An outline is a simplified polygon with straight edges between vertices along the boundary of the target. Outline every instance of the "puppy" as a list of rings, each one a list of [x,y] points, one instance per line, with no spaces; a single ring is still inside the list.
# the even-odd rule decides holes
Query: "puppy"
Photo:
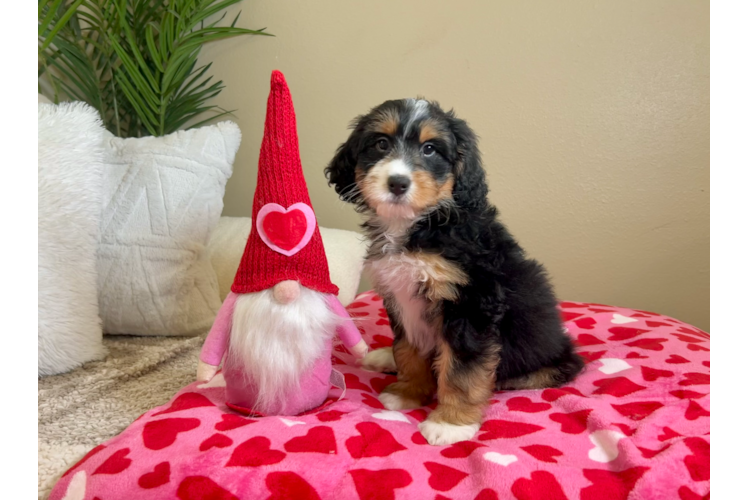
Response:
[[[447,445],[472,438],[480,427],[484,408],[494,389],[538,389],[568,384],[585,366],[562,325],[557,301],[543,265],[529,258],[497,218],[498,212],[487,200],[488,189],[475,134],[453,111],[444,112],[437,103],[419,99],[389,100],[354,120],[349,138],[341,145],[324,173],[342,199],[353,204],[367,217],[362,227],[371,242],[365,264],[385,305],[394,334],[393,348],[371,352],[364,361],[364,368],[382,371],[397,371],[398,381],[384,389],[379,399],[390,411],[425,406],[436,394],[439,405],[418,428],[431,445]]]

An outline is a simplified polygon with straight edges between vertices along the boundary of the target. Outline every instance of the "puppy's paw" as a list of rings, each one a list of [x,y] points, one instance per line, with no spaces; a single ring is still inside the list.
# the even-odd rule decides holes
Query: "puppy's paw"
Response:
[[[436,422],[428,419],[417,425],[420,431],[429,444],[436,446],[446,445],[450,445],[458,442],[472,439],[480,427],[480,424],[461,425],[457,425],[444,422]]]
[[[395,372],[397,371],[393,353],[391,347],[377,349],[369,352],[363,358],[360,363],[361,367],[367,371],[380,372]]]
[[[388,392],[384,392],[379,395],[379,401],[389,410],[400,410],[413,409],[421,407],[421,404],[417,401],[403,397],[397,394]]]

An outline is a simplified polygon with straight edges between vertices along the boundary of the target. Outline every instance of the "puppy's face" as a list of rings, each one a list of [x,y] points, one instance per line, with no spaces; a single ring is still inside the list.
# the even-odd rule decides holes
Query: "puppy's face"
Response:
[[[385,102],[354,121],[353,130],[349,138],[339,149],[326,171],[329,180],[343,199],[374,211],[381,217],[389,219],[400,218],[411,219],[443,203],[453,202],[456,180],[464,173],[467,156],[476,157],[475,137],[464,122],[441,110],[437,104],[418,99],[406,99]]]

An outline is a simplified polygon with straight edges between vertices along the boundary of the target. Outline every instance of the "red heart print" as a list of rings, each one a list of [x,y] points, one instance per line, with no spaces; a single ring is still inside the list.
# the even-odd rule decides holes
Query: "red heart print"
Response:
[[[192,408],[214,406],[216,406],[202,394],[191,392],[187,392],[178,396],[167,409],[154,414],[151,416],[156,416]]]
[[[388,319],[378,319],[375,324],[381,326],[390,326],[390,323]]]
[[[710,382],[710,375],[708,374],[692,372],[684,373],[685,379],[679,381],[678,385],[684,386],[699,385],[708,385]]]
[[[207,477],[203,476],[188,476],[183,479],[178,488],[177,493],[178,500],[240,500],[238,497],[232,494]]]
[[[415,444],[420,445],[425,445],[429,443],[427,441],[419,431],[416,431],[411,437],[411,441]]]
[[[372,338],[372,342],[370,345],[370,350],[374,350],[379,348],[388,347],[392,346],[393,342],[392,338],[381,335],[374,335]]]
[[[591,317],[585,317],[587,318],[583,318],[575,320],[574,322],[579,328],[586,329],[594,329],[594,327],[597,323],[595,319]]]
[[[385,308],[379,308],[378,313],[379,316],[383,318],[388,318],[388,313],[387,313]]]
[[[665,378],[673,376],[674,372],[666,370],[662,370],[651,368],[645,366],[641,366],[642,377],[646,381],[654,381],[661,377]]]
[[[687,363],[691,362],[687,359],[681,356],[673,354],[671,354],[668,359],[665,360],[666,363],[675,364],[680,364]]]
[[[682,341],[688,343],[700,343],[705,341],[705,339],[686,335],[678,333],[673,333],[672,335]]]
[[[559,303],[559,305],[562,309],[573,308],[584,308],[588,307],[588,303],[579,303],[567,301],[563,301]]]
[[[590,363],[597,360],[601,358],[605,355],[607,351],[602,351],[588,352],[578,352],[579,355],[583,357],[586,363]]]
[[[431,473],[428,483],[435,491],[449,491],[462,481],[468,474],[464,472],[445,465],[433,462],[424,462],[424,466]]]
[[[215,424],[214,428],[219,431],[226,431],[234,429],[248,425],[257,422],[257,420],[250,419],[242,417],[238,415],[232,414],[221,414],[221,421]]]
[[[644,356],[639,353],[635,351],[630,351],[625,357],[625,358],[630,359],[646,359],[650,358],[648,356]]]
[[[710,417],[710,412],[701,407],[696,401],[690,399],[688,408],[686,409],[685,416],[686,420],[695,420],[701,417]]]
[[[708,481],[710,478],[710,443],[703,439],[698,437],[689,437],[683,441],[693,454],[685,456],[684,462],[692,480],[697,481]]]
[[[358,390],[370,392],[374,392],[369,386],[365,384],[360,381],[358,376],[354,374],[348,373],[343,374],[345,378],[346,388],[353,390]]]
[[[668,427],[663,427],[663,434],[662,434],[658,436],[658,440],[662,442],[676,437],[680,437],[681,435],[670,428]]]
[[[679,327],[678,330],[680,332],[707,339],[711,338],[709,334],[700,330],[683,327]]]
[[[595,345],[604,344],[604,342],[596,337],[592,335],[588,334],[581,334],[576,338],[576,343],[581,346],[588,346]]]
[[[588,310],[597,313],[611,313],[615,312],[615,310],[608,307],[601,308],[595,307],[588,307]]]
[[[668,444],[658,450],[653,450],[641,447],[636,447],[641,451],[642,457],[650,459],[661,453],[669,448],[670,448],[671,444]]]
[[[391,384],[397,382],[397,377],[389,375],[384,378],[372,378],[369,382],[371,386],[377,393],[381,393],[384,389]]]
[[[641,420],[649,416],[649,415],[663,406],[663,404],[659,402],[651,402],[636,402],[618,405],[612,404],[611,406],[619,413],[624,416],[636,421]]]
[[[515,397],[508,400],[506,404],[509,411],[515,411],[529,413],[538,413],[549,409],[553,406],[548,403],[537,403],[526,397]]]
[[[691,489],[684,485],[679,488],[678,493],[681,500],[710,500],[710,495],[709,491],[704,497],[694,492]]]
[[[95,470],[91,475],[102,474],[117,474],[127,469],[131,465],[132,460],[125,457],[130,453],[130,448],[124,448],[116,451],[111,455],[101,464]]]
[[[366,302],[360,301],[355,301],[346,306],[346,309],[355,309],[363,307],[367,307],[371,305]]]
[[[441,455],[447,458],[465,458],[471,455],[473,451],[486,445],[472,441],[463,441],[452,444],[449,448],[441,450]]]
[[[474,500],[499,500],[498,494],[493,489],[485,488],[478,493]]]
[[[502,438],[514,438],[534,433],[544,429],[543,427],[537,425],[521,422],[498,420],[486,420],[479,430],[484,432],[477,438],[481,441]]]
[[[710,366],[710,361],[702,361],[702,365],[709,368]]]
[[[560,398],[567,395],[573,395],[581,397],[586,397],[580,391],[575,388],[571,387],[565,387],[559,388],[546,389],[542,392],[541,397],[544,400],[548,402],[554,402]]]
[[[570,434],[579,434],[583,432],[587,429],[587,422],[589,415],[592,411],[592,408],[571,413],[554,413],[549,415],[549,418],[554,421],[561,424],[561,431]]]
[[[619,428],[625,435],[629,437],[633,435],[636,431],[636,430],[625,424],[619,423],[615,423],[611,424]]]
[[[689,344],[686,346],[688,350],[695,351],[709,351],[709,348],[696,344]]]
[[[649,468],[647,467],[635,467],[619,472],[595,469],[583,469],[584,476],[593,484],[582,489],[580,493],[580,500],[626,500],[630,492],[633,488],[638,480]]]
[[[362,402],[367,405],[373,408],[378,409],[384,409],[383,404],[377,399],[373,397],[367,393],[362,393]]]
[[[143,475],[138,480],[138,484],[141,488],[148,489],[155,488],[168,483],[170,479],[170,465],[168,461],[159,463],[155,466],[154,470]]]
[[[680,399],[699,399],[707,394],[689,390],[676,390],[674,391],[670,391],[670,394]]]
[[[215,433],[201,443],[199,449],[201,451],[206,451],[209,449],[214,447],[219,448],[224,448],[233,445],[233,440],[227,436],[219,433]]]
[[[422,409],[415,409],[405,413],[405,414],[410,416],[420,423],[421,422],[422,422],[426,419],[428,415],[426,411]]]
[[[190,431],[200,426],[200,419],[190,418],[167,418],[159,420],[147,422],[143,429],[142,436],[145,447],[152,450],[159,450],[167,447],[174,443],[179,433]]]
[[[286,457],[286,453],[279,450],[274,450],[270,449],[270,441],[267,437],[261,436],[256,436],[238,445],[234,450],[229,460],[226,464],[226,467],[238,466],[245,467],[257,467],[279,463]]]
[[[543,445],[528,445],[520,448],[538,460],[551,463],[558,463],[555,457],[559,456],[563,456],[563,453],[559,450],[549,446]]]
[[[562,321],[565,322],[569,322],[577,318],[583,317],[582,313],[566,311],[562,311]]]
[[[309,483],[296,473],[295,472],[272,472],[268,474],[265,480],[266,486],[272,495],[265,500],[319,500],[320,498],[318,493]]]
[[[650,320],[646,320],[645,322],[648,326],[653,328],[665,326],[670,326],[668,323]]]
[[[85,462],[94,455],[104,449],[105,445],[100,444],[92,449],[82,458],[74,465],[65,472],[61,477],[65,477]]]
[[[547,471],[539,470],[531,473],[530,478],[521,478],[516,480],[511,487],[511,491],[518,500],[568,500],[561,486],[556,479],[554,475]]]
[[[651,331],[649,330],[639,329],[627,327],[612,327],[607,330],[614,335],[609,336],[607,341],[619,341],[628,340],[642,334]]]
[[[647,350],[660,351],[664,350],[663,342],[667,342],[667,339],[663,338],[645,338],[624,344],[627,346],[634,347]]]
[[[413,480],[409,473],[405,470],[399,469],[370,470],[364,469],[356,469],[349,471],[353,479],[360,500],[395,500],[395,489],[403,488],[411,484]]]
[[[323,422],[339,421],[346,413],[336,410],[329,410],[316,414],[317,419]]]
[[[605,394],[617,397],[624,397],[642,390],[646,388],[631,381],[626,377],[612,377],[595,381],[592,383],[599,388],[591,393],[594,394]]]
[[[288,252],[301,242],[307,230],[307,222],[305,214],[300,210],[291,210],[284,213],[277,211],[267,213],[261,223],[268,241]]]
[[[353,458],[358,459],[365,457],[383,457],[388,456],[396,452],[407,449],[404,446],[397,442],[390,432],[373,422],[362,422],[355,425],[360,435],[349,438],[345,443],[346,447]]]
[[[310,452],[328,454],[337,454],[337,449],[335,437],[333,430],[327,426],[318,426],[310,429],[305,436],[298,436],[291,439],[285,443],[284,447],[287,452],[292,452],[296,453],[303,452]]]

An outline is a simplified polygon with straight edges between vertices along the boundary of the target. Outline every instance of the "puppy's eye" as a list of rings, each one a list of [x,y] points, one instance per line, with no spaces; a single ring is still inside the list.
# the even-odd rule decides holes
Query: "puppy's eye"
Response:
[[[389,150],[390,146],[390,144],[388,140],[384,138],[382,138],[377,141],[376,146],[379,151],[385,152]]]
[[[426,143],[422,148],[422,153],[425,157],[429,157],[433,156],[436,152],[436,147],[435,149],[434,145]]]

